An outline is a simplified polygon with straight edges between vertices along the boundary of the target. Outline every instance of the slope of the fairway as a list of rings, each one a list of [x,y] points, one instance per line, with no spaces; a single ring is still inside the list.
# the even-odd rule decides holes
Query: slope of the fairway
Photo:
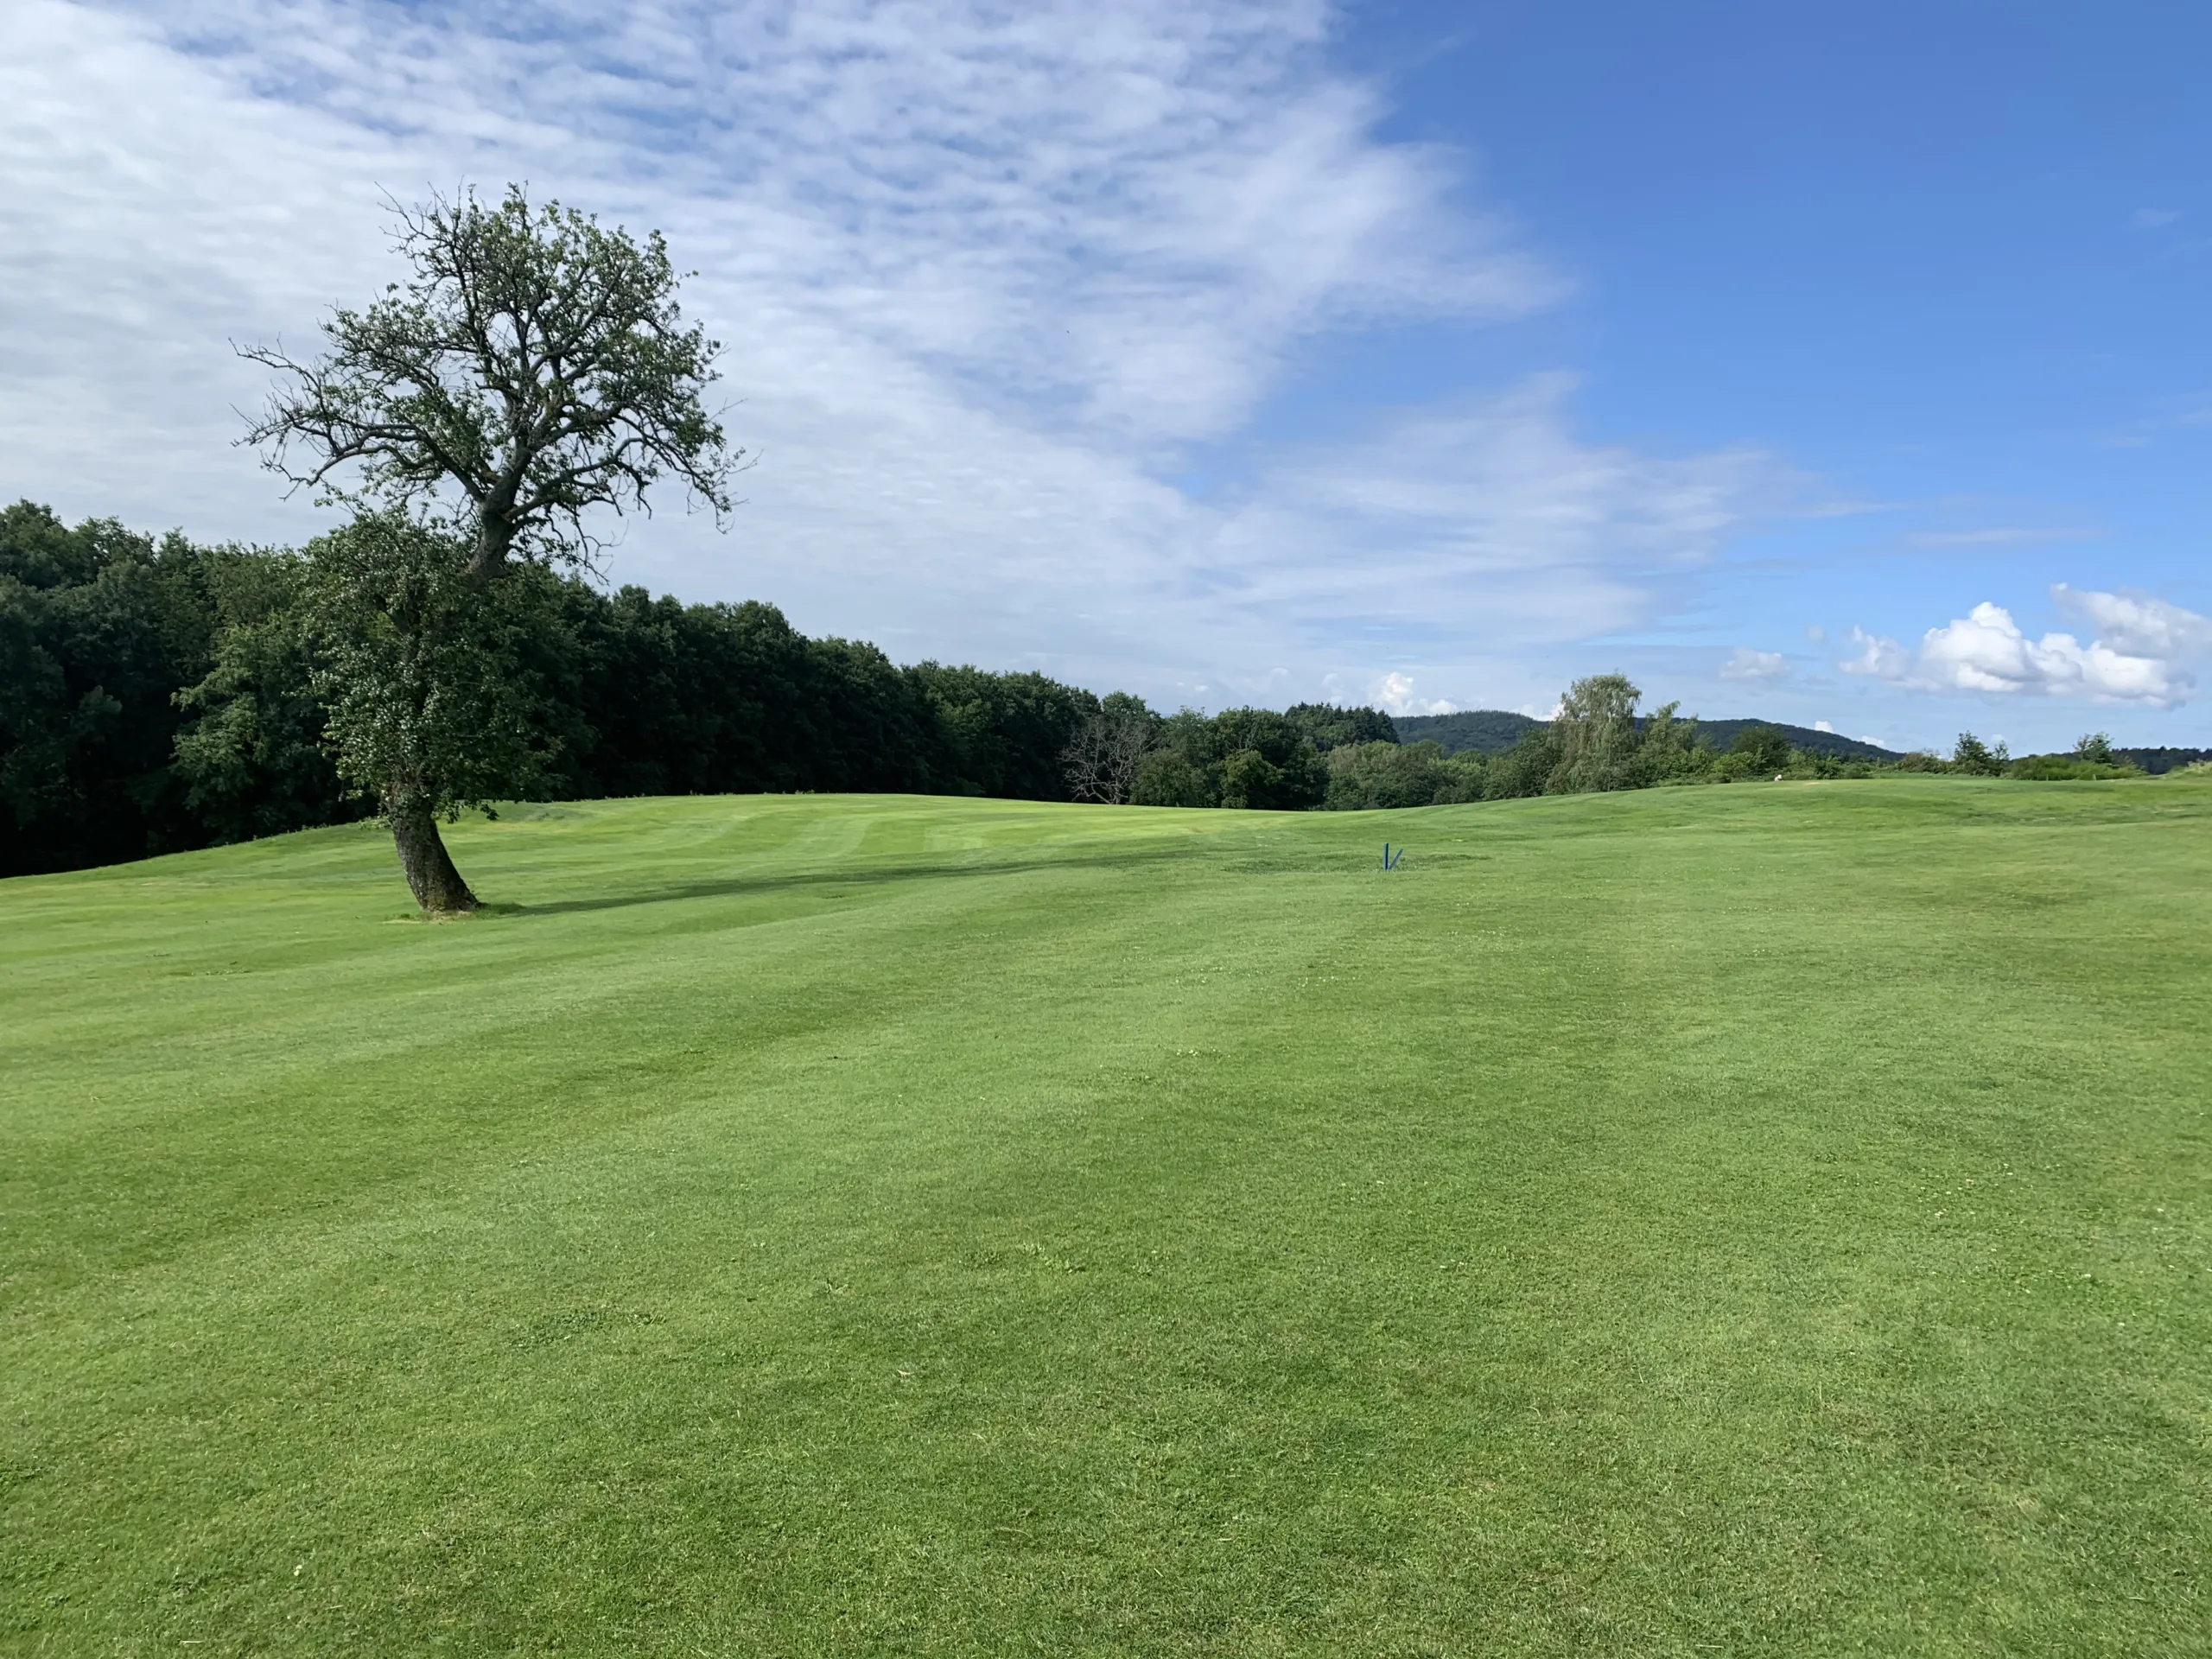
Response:
[[[893,798],[689,798],[528,809],[452,832],[457,859],[496,912],[442,926],[410,919],[387,843],[366,826],[0,887],[0,1649],[33,1653],[2195,1654],[2212,1651],[2212,788],[2191,780],[2050,787],[1940,779],[1660,791],[1370,815],[1186,813]]]

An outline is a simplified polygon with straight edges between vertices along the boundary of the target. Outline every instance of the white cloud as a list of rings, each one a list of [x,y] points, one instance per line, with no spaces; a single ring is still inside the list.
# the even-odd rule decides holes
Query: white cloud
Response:
[[[1414,681],[1404,673],[1392,672],[1383,676],[1372,694],[1381,707],[1392,715],[1443,715],[1455,712],[1455,706],[1448,700],[1420,698],[1416,696]]]
[[[1264,471],[1245,498],[1227,505],[1193,550],[1185,580],[1212,593],[1224,614],[1256,622],[1261,611],[1294,623],[1315,647],[1349,627],[1433,641],[1446,629],[1492,647],[1576,639],[1629,626],[1653,614],[1673,574],[1700,563],[1775,485],[1773,463],[1748,452],[1672,460],[1586,444],[1573,435],[1567,411],[1570,378],[1539,376],[1500,397],[1402,416],[1363,442],[1287,454]]]
[[[1825,720],[1816,720],[1814,724],[1814,729],[1821,732],[1833,734],[1835,729],[1832,722]]]
[[[2099,642],[2118,652],[2190,661],[2212,652],[2212,620],[2166,601],[2145,595],[2126,595],[2075,589],[2063,583],[2053,586],[2052,596],[2063,607],[2082,618],[2098,631]]]
[[[804,627],[871,636],[899,657],[957,656],[1177,696],[1294,691],[1333,670],[1363,685],[1389,661],[1430,683],[1478,658],[1645,622],[1779,482],[1773,463],[1748,452],[1662,458],[1576,437],[1566,376],[1373,423],[1369,437],[1321,454],[1269,452],[1205,501],[1170,485],[1189,446],[1241,438],[1306,339],[1330,330],[1442,317],[1507,321],[1554,302],[1565,283],[1467,198],[1462,160],[1437,148],[1379,139],[1377,90],[1328,66],[1329,10],[1318,0],[1069,0],[1010,10],[973,0],[429,9],[367,0],[118,5],[13,0],[0,73],[0,491],[200,534],[297,539],[321,522],[229,446],[264,383],[230,354],[227,339],[307,340],[329,303],[363,296],[391,275],[378,196],[512,178],[617,219],[664,227],[692,280],[686,302],[726,342],[732,435],[762,453],[730,538],[675,515],[628,527],[613,571],[694,597],[772,596]]]
[[[2052,589],[2054,599],[2100,628],[2101,636],[2084,644],[2070,632],[2048,632],[2037,639],[2028,639],[2005,608],[1983,601],[1966,616],[1926,632],[1916,651],[1853,628],[1859,655],[1839,664],[1843,670],[1921,690],[2001,694],[2030,693],[2170,707],[2185,701],[2195,687],[2190,664],[2212,649],[2212,620],[2157,599],[2071,589],[2062,583]]]
[[[1885,637],[1870,634],[1855,626],[1852,631],[1852,643],[1859,648],[1858,656],[1840,660],[1837,665],[1844,671],[1885,680],[1904,680],[1910,669],[1910,656],[1898,642]]]
[[[1738,646],[1729,659],[1722,664],[1719,671],[1720,677],[1733,681],[1767,682],[1785,677],[1789,671],[1786,661],[1781,653]]]

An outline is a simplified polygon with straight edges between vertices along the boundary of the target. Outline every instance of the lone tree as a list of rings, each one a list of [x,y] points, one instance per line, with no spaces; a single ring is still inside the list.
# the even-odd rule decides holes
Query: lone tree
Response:
[[[1642,693],[1624,675],[1605,674],[1578,679],[1568,690],[1553,721],[1560,758],[1547,785],[1548,792],[1579,792],[1624,787],[1640,738],[1636,711]]]
[[[390,650],[331,654],[332,699],[349,708],[347,753],[358,769],[377,756],[384,775],[360,785],[376,793],[417,902],[427,911],[472,910],[478,903],[451,864],[436,826],[464,804],[527,782],[510,734],[467,731],[487,668],[480,642],[512,632],[512,620],[468,620],[516,563],[587,564],[595,546],[586,520],[593,508],[645,509],[652,487],[671,480],[723,518],[732,506],[728,485],[742,461],[702,402],[721,346],[682,321],[676,274],[658,232],[640,242],[554,202],[534,209],[519,185],[491,207],[471,192],[397,210],[396,246],[414,272],[360,311],[338,308],[322,326],[328,349],[304,364],[276,347],[241,348],[241,354],[283,377],[244,441],[262,448],[269,468],[362,514],[363,529],[321,593],[334,601],[325,630],[338,635],[370,613]],[[407,694],[388,677],[356,684],[347,675],[406,664]],[[435,740],[409,709],[441,710]],[[435,592],[435,602],[414,603],[410,582]],[[453,587],[450,553],[458,546],[460,588]],[[372,588],[391,597],[361,608]]]

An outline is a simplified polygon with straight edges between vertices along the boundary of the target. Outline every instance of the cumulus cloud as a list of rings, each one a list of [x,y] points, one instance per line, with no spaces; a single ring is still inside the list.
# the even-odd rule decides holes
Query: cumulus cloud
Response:
[[[1786,661],[1781,653],[1738,646],[1719,671],[1720,677],[1732,681],[1764,682],[1777,680],[1785,677],[1789,671]]]
[[[1967,615],[1927,632],[1916,649],[1853,628],[1857,655],[1838,664],[1845,671],[1921,690],[1999,694],[2027,693],[2171,707],[2185,701],[2194,688],[2191,664],[2212,650],[2212,620],[2158,599],[2074,589],[2061,584],[2052,589],[2054,600],[2100,630],[2086,645],[2073,633],[2053,632],[2031,639],[2006,609],[1990,602],[1977,604]]]
[[[671,238],[692,310],[725,342],[732,435],[762,454],[730,539],[676,516],[630,526],[613,570],[696,597],[773,596],[802,626],[868,635],[899,656],[959,656],[1176,696],[1308,688],[1326,671],[1365,685],[1388,661],[1428,682],[1473,658],[1646,622],[1733,528],[1775,497],[1777,468],[1748,452],[1664,458],[1578,437],[1566,377],[1372,423],[1366,437],[1321,454],[1273,450],[1247,435],[1306,340],[1331,331],[1445,318],[1506,323],[1554,302],[1564,282],[1471,196],[1463,157],[1378,137],[1379,91],[1328,62],[1329,10],[1320,0],[1056,0],[1012,10],[976,0],[416,6],[385,0],[209,0],[194,5],[14,0],[0,72],[0,490],[203,534],[297,539],[321,522],[304,500],[285,504],[231,439],[264,385],[226,342],[278,337],[303,345],[332,302],[359,299],[393,274],[377,200],[505,179]],[[1256,460],[1203,500],[1172,485],[1191,446],[1237,442]]]
[[[1384,675],[1375,689],[1374,697],[1386,711],[1393,715],[1433,715],[1455,713],[1455,705],[1448,700],[1422,698],[1416,696],[1414,680],[1404,673],[1393,672]]]

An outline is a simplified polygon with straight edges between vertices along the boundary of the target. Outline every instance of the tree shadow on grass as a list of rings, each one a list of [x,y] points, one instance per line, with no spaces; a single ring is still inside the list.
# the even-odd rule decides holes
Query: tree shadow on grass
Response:
[[[798,893],[832,888],[881,887],[897,883],[1018,875],[1051,870],[1112,869],[1132,870],[1154,862],[1169,851],[1188,851],[1178,847],[1071,856],[1040,857],[966,865],[909,863],[705,880],[543,903],[496,903],[482,906],[491,915],[531,918],[595,912],[704,899]]]

